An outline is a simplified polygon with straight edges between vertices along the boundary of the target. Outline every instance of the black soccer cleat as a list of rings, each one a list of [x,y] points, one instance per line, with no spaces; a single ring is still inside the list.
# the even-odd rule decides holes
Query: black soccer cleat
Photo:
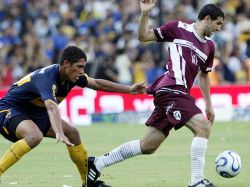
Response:
[[[95,157],[89,157],[88,160],[88,172],[86,178],[87,183],[87,187],[94,187],[94,184],[97,180],[99,176],[100,178],[101,173],[97,170],[95,164],[94,165]]]
[[[112,186],[105,184],[104,181],[97,180],[97,181],[93,183],[92,187],[112,187]]]
[[[188,187],[217,187],[212,183],[207,180],[208,179],[204,179],[195,184],[191,186],[190,184]]]
[[[98,180],[92,184],[92,187],[111,187],[113,186],[107,185],[103,182],[105,181],[102,181]],[[82,187],[87,187],[86,184],[82,184]]]

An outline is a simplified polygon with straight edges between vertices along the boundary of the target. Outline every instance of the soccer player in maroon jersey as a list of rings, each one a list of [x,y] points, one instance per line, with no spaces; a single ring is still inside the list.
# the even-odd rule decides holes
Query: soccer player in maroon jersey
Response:
[[[214,121],[215,114],[212,105],[210,95],[210,87],[208,73],[212,69],[215,47],[213,42],[208,38],[215,32],[220,31],[224,21],[224,13],[215,4],[206,4],[199,12],[197,21],[192,24],[187,24],[180,21],[172,21],[157,28],[150,30],[148,26],[148,17],[149,11],[155,6],[155,0],[146,0],[140,2],[141,8],[141,14],[139,22],[138,34],[139,40],[145,42],[150,41],[165,42],[169,42],[168,49],[168,61],[166,73],[160,77],[151,85],[147,89],[147,93],[154,96],[155,109],[150,117],[146,122],[149,131],[143,139],[126,142],[108,153],[99,157],[89,157],[89,169],[87,178],[88,184],[96,180],[103,168],[137,155],[154,153],[161,144],[169,135],[169,131],[173,128],[176,130],[184,126],[190,129],[194,135],[191,145],[191,178],[189,183],[189,187],[216,187],[204,177],[205,154],[207,147],[208,139],[210,135],[211,127]],[[190,90],[197,74],[199,78],[199,84],[205,100],[206,106],[206,116],[205,118],[200,109],[196,106],[194,98],[190,94]]]

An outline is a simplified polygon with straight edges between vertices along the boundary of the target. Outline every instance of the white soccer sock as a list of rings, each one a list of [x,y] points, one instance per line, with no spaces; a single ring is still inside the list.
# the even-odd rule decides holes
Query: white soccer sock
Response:
[[[100,171],[105,167],[110,166],[114,164],[118,163],[128,158],[138,155],[142,154],[140,146],[140,140],[134,140],[125,143],[114,149],[108,153],[99,157],[96,158],[95,165],[98,171]]]
[[[208,139],[200,137],[194,137],[192,141],[191,148],[191,178],[190,185],[193,185],[200,181],[204,179],[204,175],[205,159],[205,155],[207,147]]]

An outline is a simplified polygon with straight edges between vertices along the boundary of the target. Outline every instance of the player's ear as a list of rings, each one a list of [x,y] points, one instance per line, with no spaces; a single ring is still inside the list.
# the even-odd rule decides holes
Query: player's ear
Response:
[[[207,21],[211,21],[211,17],[212,16],[208,15],[206,16],[205,16],[204,20]]]
[[[68,67],[70,66],[70,62],[68,60],[64,60],[63,65],[63,66]]]

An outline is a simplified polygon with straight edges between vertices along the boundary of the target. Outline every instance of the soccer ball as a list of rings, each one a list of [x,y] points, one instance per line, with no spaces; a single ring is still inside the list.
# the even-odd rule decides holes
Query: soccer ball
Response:
[[[225,178],[230,178],[234,177],[239,174],[242,166],[241,163],[241,159],[239,155],[236,152],[228,150],[221,153],[217,156],[215,161],[216,169],[217,173],[221,176]]]

